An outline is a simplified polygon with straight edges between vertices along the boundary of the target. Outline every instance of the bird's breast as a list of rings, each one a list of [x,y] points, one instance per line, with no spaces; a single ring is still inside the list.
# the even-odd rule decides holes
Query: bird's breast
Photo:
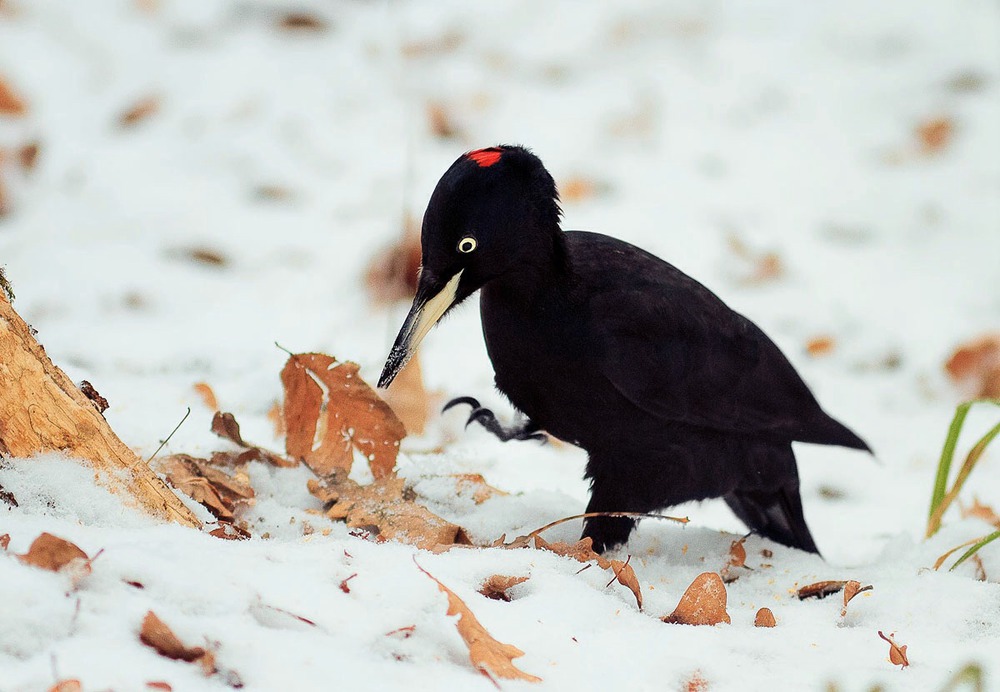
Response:
[[[603,402],[609,394],[607,381],[602,375],[586,311],[557,295],[542,295],[530,302],[513,301],[501,293],[484,289],[481,298],[481,316],[487,350],[494,369],[496,385],[515,406],[548,432],[571,443],[583,439],[586,430],[607,406]]]

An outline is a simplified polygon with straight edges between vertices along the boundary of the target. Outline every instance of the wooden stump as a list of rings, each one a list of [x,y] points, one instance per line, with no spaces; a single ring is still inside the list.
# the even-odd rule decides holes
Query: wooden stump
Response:
[[[151,469],[145,461],[120,440],[94,405],[66,375],[63,371],[53,364],[26,324],[14,310],[4,292],[0,290],[0,454],[16,457],[29,457],[43,452],[60,451],[88,462],[95,470],[107,472],[105,483],[111,491],[125,495],[130,503],[157,517],[200,528],[201,522]]]

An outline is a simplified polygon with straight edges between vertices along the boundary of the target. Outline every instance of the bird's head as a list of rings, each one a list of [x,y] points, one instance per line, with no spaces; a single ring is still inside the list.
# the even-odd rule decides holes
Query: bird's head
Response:
[[[560,211],[555,183],[538,158],[524,147],[506,145],[472,151],[458,158],[438,182],[424,214],[421,239],[422,261],[417,291],[410,310],[391,350],[378,384],[387,387],[404,366],[432,326],[446,313],[488,282],[514,271],[534,267],[544,270],[556,251],[561,249]]]

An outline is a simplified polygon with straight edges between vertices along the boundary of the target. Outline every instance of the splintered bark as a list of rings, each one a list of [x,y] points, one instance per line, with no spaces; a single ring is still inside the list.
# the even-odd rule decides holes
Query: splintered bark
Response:
[[[24,321],[15,312],[6,295],[0,290],[0,454],[16,457],[29,457],[43,452],[62,451],[70,456],[87,460],[95,470],[108,472],[106,483],[111,491],[125,495],[134,504],[152,515],[194,527],[200,527],[201,523],[196,517],[149,467],[147,463],[119,439],[95,406],[49,358]]]

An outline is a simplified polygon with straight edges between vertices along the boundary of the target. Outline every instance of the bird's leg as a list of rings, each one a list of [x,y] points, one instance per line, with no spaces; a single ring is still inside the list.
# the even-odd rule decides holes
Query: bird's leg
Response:
[[[466,423],[466,427],[472,423],[477,422],[502,441],[517,440],[537,440],[545,443],[547,436],[536,423],[526,418],[517,425],[505,427],[498,421],[494,413],[489,409],[482,407],[479,401],[472,397],[458,397],[450,401],[443,407],[442,412],[446,411],[455,406],[462,404],[469,404],[472,410]]]

